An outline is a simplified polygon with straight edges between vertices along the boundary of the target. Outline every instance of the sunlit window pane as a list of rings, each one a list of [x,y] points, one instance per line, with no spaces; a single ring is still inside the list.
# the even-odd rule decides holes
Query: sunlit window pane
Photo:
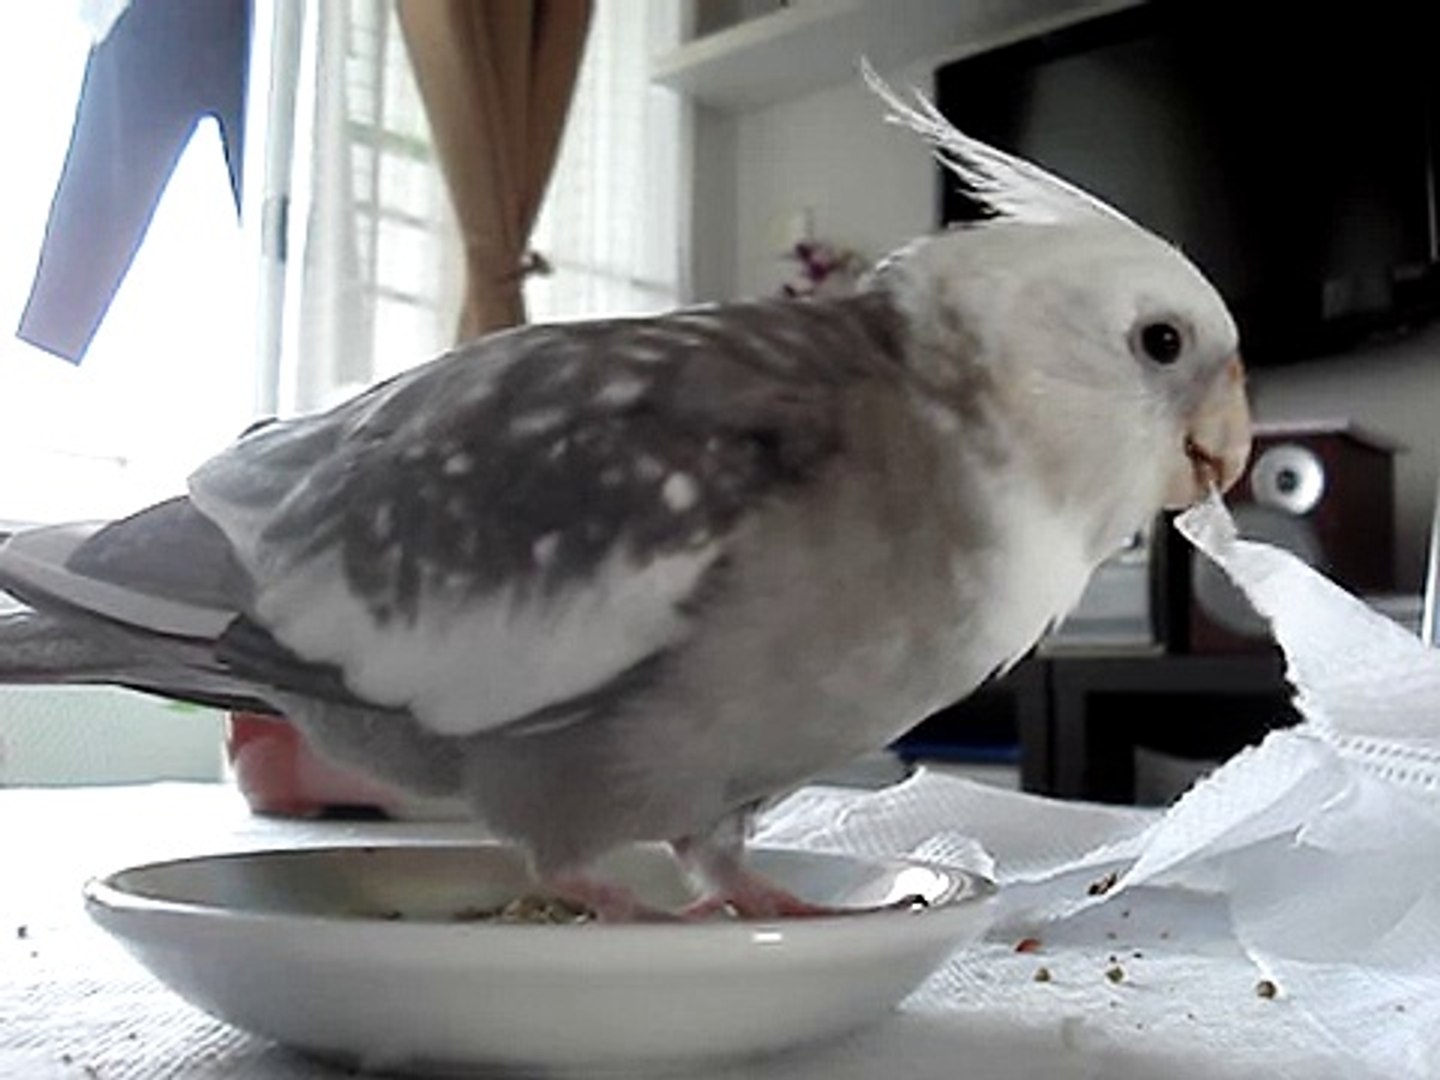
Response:
[[[67,4],[0,4],[0,118],[7,133],[5,199],[0,201],[0,235],[7,237],[0,254],[0,348],[0,520],[14,522],[121,514],[181,489],[187,471],[236,435],[250,417],[253,363],[253,288],[215,121],[202,120],[165,190],[147,234],[82,364],[76,367],[13,337],[29,290],[50,204],[69,138],[90,38]]]

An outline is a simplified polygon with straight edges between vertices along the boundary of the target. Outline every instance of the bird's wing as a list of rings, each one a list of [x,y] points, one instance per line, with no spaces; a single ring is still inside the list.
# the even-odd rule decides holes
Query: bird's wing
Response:
[[[431,731],[465,735],[543,716],[624,676],[686,639],[702,584],[725,558],[729,538],[744,516],[764,500],[811,479],[838,448],[835,404],[840,387],[895,366],[898,321],[887,300],[870,296],[846,301],[738,304],[657,318],[530,328],[487,339],[381,385],[325,415],[263,427],[203,467],[191,479],[190,501],[223,533],[255,590],[247,617],[274,640],[265,677],[283,683],[286,667],[334,670],[349,691],[373,705],[406,710]]]
[[[208,639],[217,636],[247,605],[250,592],[249,580],[234,558],[227,540],[212,523],[196,512],[183,496],[162,502],[116,522],[77,522],[22,530],[0,545],[0,587],[35,606],[57,605],[149,632],[174,637]]]
[[[0,544],[0,587],[35,610],[0,615],[0,682],[41,682],[112,683],[206,704],[253,711],[265,709],[253,681],[230,671],[215,653],[214,641],[235,623],[250,594],[250,584],[223,535],[182,497],[163,502],[120,521],[76,523],[23,530]]]

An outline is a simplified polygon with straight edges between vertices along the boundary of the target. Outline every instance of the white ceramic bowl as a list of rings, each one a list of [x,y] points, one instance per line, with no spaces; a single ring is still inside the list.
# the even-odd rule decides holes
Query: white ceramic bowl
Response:
[[[751,852],[754,867],[803,897],[826,905],[872,907],[918,894],[929,907],[772,922],[528,925],[455,920],[456,913],[495,907],[532,889],[517,852],[506,846],[404,846],[288,850],[197,858],[125,869],[87,885],[90,914],[177,993],[223,1020],[300,1050],[373,1068],[430,1073],[473,1070],[629,1073],[772,1051],[837,1034],[883,1016],[958,946],[973,940],[986,928],[992,885],[968,873],[926,865],[774,849]],[[682,878],[665,848],[640,846],[613,855],[602,870],[659,906],[677,905],[688,897]]]

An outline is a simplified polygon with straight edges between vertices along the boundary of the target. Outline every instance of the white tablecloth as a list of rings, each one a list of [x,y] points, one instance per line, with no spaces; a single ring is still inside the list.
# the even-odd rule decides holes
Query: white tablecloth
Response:
[[[1014,940],[995,940],[956,956],[889,1021],[835,1043],[708,1076],[770,1080],[909,1078],[913,1080],[1089,1078],[1356,1077],[1354,1062],[1344,1062],[1284,995],[1269,1001],[1256,995],[1257,972],[1225,938],[1222,913],[1183,901],[1146,905],[1142,919],[1123,906],[1095,910],[1096,926],[1072,926],[1037,953],[1016,952]],[[252,818],[231,789],[203,784],[106,789],[0,790],[0,1077],[124,1080],[339,1077],[353,1074],[319,1064],[217,1022],[173,996],[86,919],[80,898],[83,881],[97,873],[157,857],[373,837],[474,835],[463,826],[277,822]],[[975,786],[967,812],[986,847],[1003,863],[1048,857],[1133,827],[1138,818],[1125,812],[1077,813],[1070,837],[1025,827],[1025,797]],[[1113,982],[1105,973],[1118,965],[1124,978]],[[1050,981],[1034,980],[1043,965]]]

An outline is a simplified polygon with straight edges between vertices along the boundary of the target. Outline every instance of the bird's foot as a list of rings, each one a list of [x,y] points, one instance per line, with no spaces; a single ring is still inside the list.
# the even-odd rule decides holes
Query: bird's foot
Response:
[[[742,871],[741,879],[733,880],[725,890],[705,896],[678,910],[663,909],[644,902],[629,888],[578,874],[547,879],[545,890],[572,906],[585,910],[598,922],[613,924],[622,923],[700,922],[724,919],[764,919],[818,917],[838,914],[845,910],[811,903],[755,874]]]
[[[605,923],[674,922],[680,917],[676,913],[645,903],[629,888],[580,875],[564,875],[550,878],[545,882],[547,891],[570,903],[591,913],[596,921]]]
[[[713,891],[676,911],[648,904],[627,887],[576,874],[547,879],[545,891],[590,914],[595,921],[608,924],[698,922],[732,919],[757,921],[848,916],[886,910],[907,911],[925,905],[921,897],[909,897],[874,907],[848,907],[810,902],[743,866],[730,867]]]
[[[680,917],[691,922],[730,916],[744,920],[763,920],[849,916],[887,910],[908,911],[924,905],[923,897],[911,896],[876,906],[841,906],[815,903],[799,896],[746,867],[740,854],[731,849],[719,848],[692,841],[679,841],[674,846],[682,863],[709,888],[707,894],[681,911]]]
[[[748,874],[743,882],[731,882],[728,888],[700,899],[681,910],[680,917],[688,921],[699,921],[727,917],[752,920],[825,917],[840,914],[846,909],[812,903],[754,874]]]

